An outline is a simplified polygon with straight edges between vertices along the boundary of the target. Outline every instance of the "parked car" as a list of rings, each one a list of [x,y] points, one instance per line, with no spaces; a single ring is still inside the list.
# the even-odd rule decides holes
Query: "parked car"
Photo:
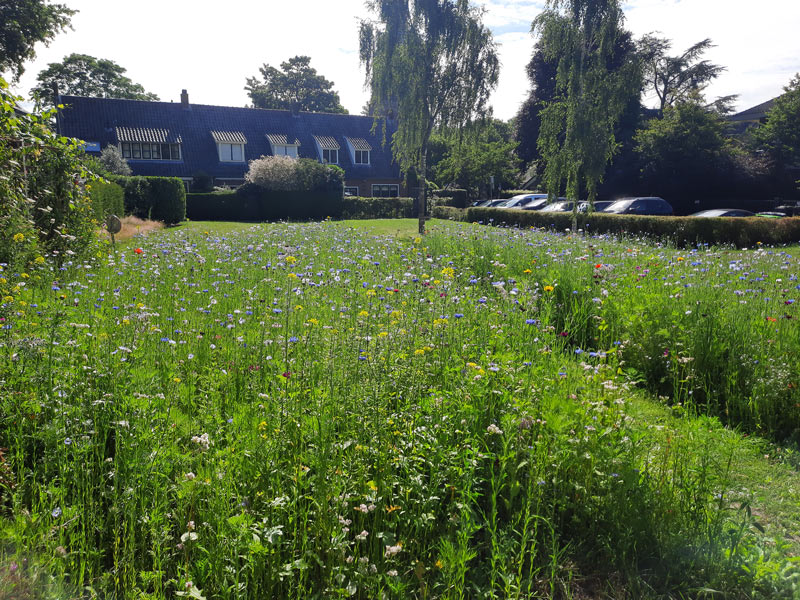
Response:
[[[542,198],[538,198],[531,201],[527,204],[521,207],[521,210],[536,210],[536,211],[540,210],[547,205],[547,197]]]
[[[503,208],[513,208],[520,209],[524,208],[533,202],[539,200],[543,200],[546,202],[548,195],[546,194],[524,194],[520,195],[517,195],[508,200],[503,206]]]
[[[774,211],[763,211],[765,212],[760,212],[756,214],[757,217],[772,218],[783,218],[787,216],[785,213]]]
[[[572,211],[574,203],[570,201],[559,201],[547,205],[541,209],[541,212],[565,212]]]
[[[478,200],[472,203],[473,208],[474,207],[483,207],[487,205],[492,201],[491,200],[485,199],[483,200]]]
[[[509,200],[507,199],[494,199],[496,200],[491,200],[486,204],[482,206],[486,207],[494,208],[497,207],[501,207]]]
[[[755,216],[755,213],[741,209],[710,209],[695,213],[689,216],[698,217],[750,217]]]
[[[673,215],[673,210],[670,204],[660,197],[638,197],[634,198],[626,198],[615,201],[610,205],[605,208],[603,212],[615,214],[650,215]]]
[[[613,203],[613,201],[594,201],[594,212],[601,212]],[[578,206],[578,212],[585,213],[589,212],[589,202],[580,202]]]

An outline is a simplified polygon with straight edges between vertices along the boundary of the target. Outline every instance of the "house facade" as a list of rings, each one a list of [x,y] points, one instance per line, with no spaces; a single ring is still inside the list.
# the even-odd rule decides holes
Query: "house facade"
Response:
[[[373,129],[374,118],[363,116],[190,104],[187,91],[183,90],[180,102],[160,102],[69,96],[60,96],[59,103],[65,106],[59,111],[57,123],[59,134],[84,140],[86,153],[97,155],[108,145],[117,146],[135,175],[179,177],[190,187],[192,180],[200,175],[212,177],[216,186],[234,187],[243,184],[249,161],[265,156],[278,155],[312,159],[340,166],[345,172],[345,195],[396,197],[406,194],[398,166],[393,161],[389,140],[394,132],[393,123],[387,122],[385,144],[382,123]]]

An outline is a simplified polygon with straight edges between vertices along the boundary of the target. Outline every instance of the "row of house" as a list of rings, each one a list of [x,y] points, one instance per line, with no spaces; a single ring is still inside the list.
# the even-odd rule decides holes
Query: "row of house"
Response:
[[[345,171],[345,194],[380,197],[397,197],[406,193],[398,165],[393,160],[389,141],[397,126],[392,121],[375,123],[374,118],[365,116],[190,104],[187,91],[183,89],[180,102],[159,102],[60,95],[58,103],[65,107],[58,112],[57,125],[59,134],[84,140],[86,153],[98,155],[107,145],[117,146],[135,175],[179,177],[189,188],[193,179],[201,175],[210,176],[218,186],[234,187],[243,184],[249,161],[265,156],[276,155],[307,158],[339,166]]]

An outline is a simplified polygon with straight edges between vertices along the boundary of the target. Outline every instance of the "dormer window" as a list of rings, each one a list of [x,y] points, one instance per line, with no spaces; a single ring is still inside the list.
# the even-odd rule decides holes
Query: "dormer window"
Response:
[[[350,149],[351,159],[354,165],[370,165],[370,158],[371,146],[364,138],[355,138],[345,137],[346,140]]]
[[[245,144],[248,142],[242,132],[219,131],[210,131],[211,134],[217,145],[218,155],[220,162],[245,162]]]
[[[339,164],[339,151],[340,147],[335,138],[328,136],[314,136],[315,141],[321,162],[325,164]]]
[[[164,129],[117,127],[115,131],[121,154],[127,160],[167,160],[178,161],[182,160],[181,144],[182,140],[180,135]]]
[[[289,156],[293,158],[297,158],[300,141],[293,137],[290,137],[284,134],[267,134],[267,137],[270,143],[273,155],[278,156]]]

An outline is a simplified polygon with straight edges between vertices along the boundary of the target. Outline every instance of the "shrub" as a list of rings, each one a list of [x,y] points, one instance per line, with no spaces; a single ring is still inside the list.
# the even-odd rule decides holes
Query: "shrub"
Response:
[[[618,215],[603,213],[586,214],[578,213],[576,223],[578,228],[595,233],[607,233],[651,236],[682,246],[698,244],[730,244],[739,247],[747,247],[759,243],[774,245],[800,242],[800,218],[767,219],[758,217],[744,218],[706,218]],[[531,211],[523,211],[476,207],[467,209],[467,221],[526,227],[543,227],[564,230],[572,228],[572,212],[562,213]]]
[[[115,183],[119,184],[124,189],[124,213],[127,215],[132,215],[142,219],[149,219],[152,206],[148,196],[148,190],[145,182],[145,178],[140,176],[132,176],[130,177],[118,176],[110,179]]]
[[[132,174],[132,172],[128,164],[122,155],[117,146],[109,145],[102,150],[99,161],[102,165],[110,174],[128,176]]]
[[[463,189],[450,189],[448,190],[440,190],[435,192],[435,198],[442,200],[436,204],[442,206],[449,206],[459,208],[466,208],[468,200],[467,190]]]
[[[432,217],[440,219],[458,221],[465,221],[467,213],[465,209],[448,206],[435,206],[432,211]]]
[[[124,190],[120,185],[108,181],[98,180],[86,186],[90,193],[91,200],[94,217],[101,224],[108,215],[114,214],[120,217],[124,216]]]
[[[266,190],[254,184],[246,184],[235,191],[223,191],[201,194],[191,193],[186,196],[188,218],[195,220],[264,221],[287,219],[298,220],[321,219],[340,216],[342,211],[342,197],[340,192],[326,191],[307,192]]]
[[[214,183],[213,177],[203,171],[201,171],[194,174],[192,178],[191,191],[195,193],[208,193],[213,191]]]
[[[334,191],[343,192],[344,172],[341,168],[335,165],[325,165],[311,159],[296,159],[285,156],[267,156],[250,162],[250,166],[245,178],[247,182],[271,191]]]
[[[151,219],[170,225],[182,222],[186,217],[186,195],[183,182],[177,178],[146,177],[146,180],[151,207]]]
[[[371,219],[394,218],[412,218],[415,214],[414,209],[415,199],[411,198],[358,197],[349,196],[343,199],[342,219]]]

